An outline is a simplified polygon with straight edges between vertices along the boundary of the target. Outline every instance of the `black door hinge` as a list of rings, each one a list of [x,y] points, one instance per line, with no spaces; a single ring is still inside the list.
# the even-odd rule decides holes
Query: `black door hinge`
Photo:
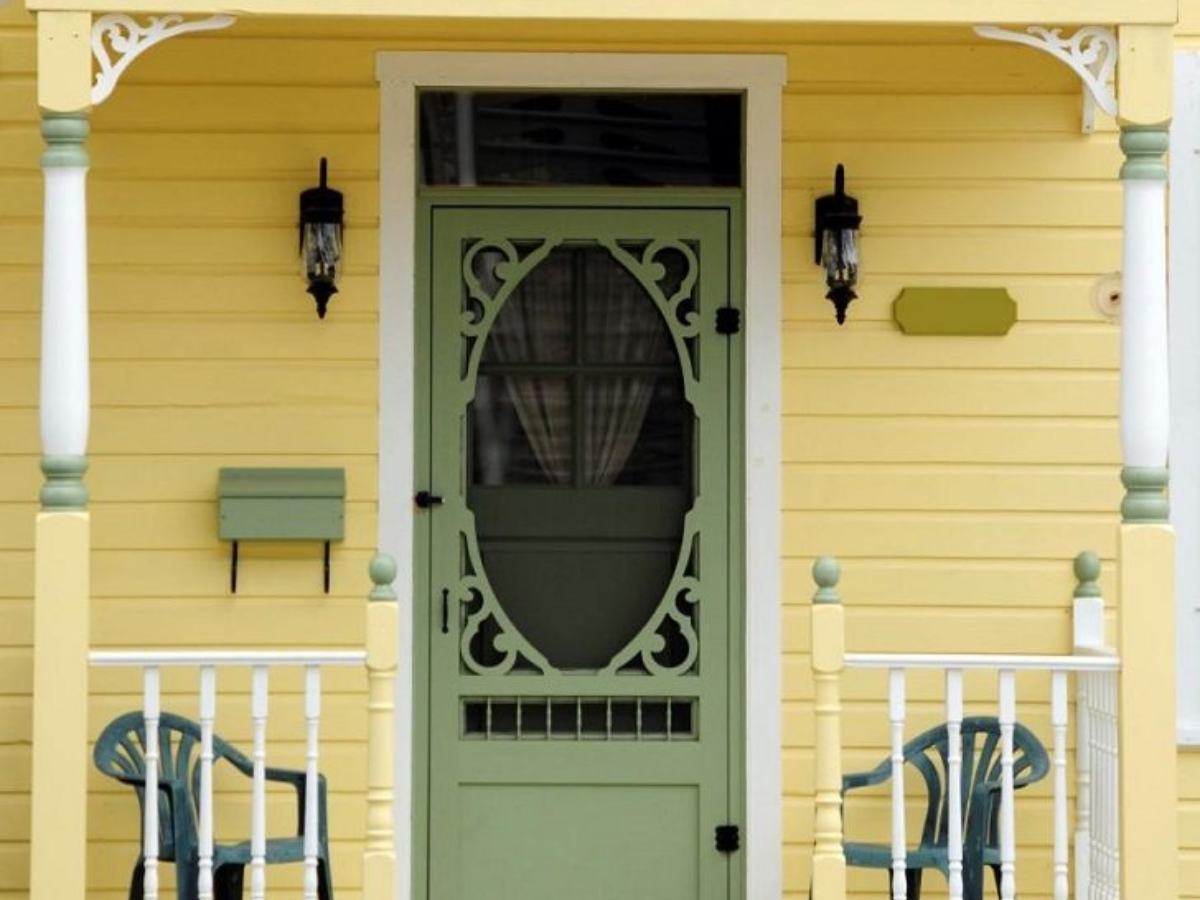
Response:
[[[740,316],[740,311],[737,307],[726,306],[716,309],[716,330],[718,334],[726,335],[730,335],[739,333],[741,329]]]
[[[715,846],[719,852],[728,854],[738,851],[740,847],[740,830],[737,824],[723,824],[715,827]]]

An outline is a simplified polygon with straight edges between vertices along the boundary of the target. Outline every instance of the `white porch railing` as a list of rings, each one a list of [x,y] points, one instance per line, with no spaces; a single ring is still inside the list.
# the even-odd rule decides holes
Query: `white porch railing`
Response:
[[[162,668],[179,667],[198,668],[199,718],[201,737],[197,833],[198,845],[198,895],[201,900],[213,898],[213,740],[217,709],[218,671],[247,668],[251,671],[252,776],[250,830],[250,900],[264,900],[266,888],[266,736],[269,708],[269,681],[272,670],[301,667],[304,672],[304,710],[306,722],[305,793],[303,815],[304,861],[303,894],[305,900],[316,900],[318,893],[319,728],[321,701],[321,668],[333,666],[364,666],[366,651],[315,650],[311,651],[151,651],[91,651],[88,662],[95,667],[131,667],[142,669],[145,773],[143,812],[143,900],[157,900],[159,893],[159,803],[160,760],[159,731],[161,707],[160,676]]]
[[[972,702],[973,712],[997,717],[1000,736],[999,864],[1001,900],[1017,897],[1017,802],[1014,779],[1014,732],[1021,702],[1050,702],[1050,734],[1037,735],[1048,749],[1052,799],[1052,896],[1057,900],[1072,896],[1069,815],[1068,740],[1073,679],[1076,722],[1074,864],[1074,897],[1089,900],[1116,900],[1119,896],[1119,847],[1117,693],[1119,658],[1102,648],[1103,606],[1092,576],[1076,593],[1076,653],[1060,655],[845,653],[836,562],[825,558],[813,570],[820,588],[813,602],[813,661],[817,690],[817,783],[813,899],[840,900],[845,897],[841,810],[840,675],[843,668],[886,670],[891,761],[890,830],[891,894],[895,900],[906,900],[908,847],[904,749],[908,733],[907,679],[910,672],[927,669],[942,673],[946,732],[945,832],[950,900],[963,898],[964,798],[962,794],[965,672],[995,672],[996,697]],[[1017,698],[1017,673],[1041,673],[1049,679],[1049,697]],[[833,651],[819,648],[821,642],[832,645]]]
[[[282,670],[303,670],[305,735],[304,800],[302,812],[303,900],[318,900],[321,670],[332,667],[365,667],[368,678],[368,748],[367,847],[364,853],[364,899],[379,900],[390,895],[394,856],[392,821],[391,733],[394,727],[393,680],[396,668],[396,599],[390,587],[396,568],[389,558],[377,555],[370,568],[374,584],[367,613],[367,648],[362,650],[318,649],[286,650],[95,650],[88,653],[91,667],[130,668],[141,670],[144,775],[142,812],[143,900],[159,900],[160,810],[157,799],[164,774],[159,728],[162,720],[161,677],[163,669],[188,668],[197,671],[199,741],[197,816],[197,894],[200,900],[212,900],[214,893],[214,733],[218,719],[218,685],[222,672],[250,672],[251,776],[249,889],[251,900],[265,900],[267,885],[267,731],[271,675]]]

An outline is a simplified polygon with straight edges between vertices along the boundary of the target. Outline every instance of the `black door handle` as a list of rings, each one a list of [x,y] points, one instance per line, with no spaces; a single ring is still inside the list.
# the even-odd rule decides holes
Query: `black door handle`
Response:
[[[442,605],[441,614],[441,630],[443,634],[449,633],[449,589],[443,588],[441,594]]]
[[[424,509],[428,509],[434,506],[441,505],[444,501],[443,497],[434,494],[427,490],[421,490],[414,496],[414,501],[418,508]]]

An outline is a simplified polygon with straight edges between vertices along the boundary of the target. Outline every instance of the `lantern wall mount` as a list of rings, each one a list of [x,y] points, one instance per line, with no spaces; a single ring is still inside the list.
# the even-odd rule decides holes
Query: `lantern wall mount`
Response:
[[[824,268],[828,290],[825,297],[834,303],[838,325],[844,324],[848,304],[858,297],[854,289],[857,285],[859,262],[858,233],[862,221],[857,200],[845,193],[845,172],[842,163],[836,166],[834,193],[818,198],[815,205],[814,262]]]
[[[342,193],[327,186],[327,160],[323,156],[320,161],[320,181],[318,186],[303,191],[300,196],[300,253],[303,276],[307,283],[307,291],[316,301],[318,318],[324,319],[330,297],[337,292],[342,269],[344,204]]]

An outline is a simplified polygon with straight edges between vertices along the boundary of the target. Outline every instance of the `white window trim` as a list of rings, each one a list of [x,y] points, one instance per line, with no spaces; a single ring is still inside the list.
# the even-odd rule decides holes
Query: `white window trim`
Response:
[[[1170,520],[1176,532],[1177,727],[1179,745],[1200,746],[1200,617],[1200,251],[1200,51],[1178,51],[1175,56],[1175,98],[1170,147],[1169,332],[1171,428],[1170,433]]]
[[[386,52],[378,54],[376,73],[381,85],[379,366],[379,547],[396,558],[402,595],[413,582],[411,497],[414,493],[412,424],[414,416],[414,256],[416,185],[416,90],[421,87],[492,87],[578,89],[740,90],[746,93],[745,376],[745,627],[746,631],[745,708],[745,897],[760,900],[782,897],[781,510],[781,311],[782,89],[786,79],[786,58],[774,55],[590,53]],[[411,900],[412,604],[401,601],[401,655],[397,678],[395,798],[397,900]]]

